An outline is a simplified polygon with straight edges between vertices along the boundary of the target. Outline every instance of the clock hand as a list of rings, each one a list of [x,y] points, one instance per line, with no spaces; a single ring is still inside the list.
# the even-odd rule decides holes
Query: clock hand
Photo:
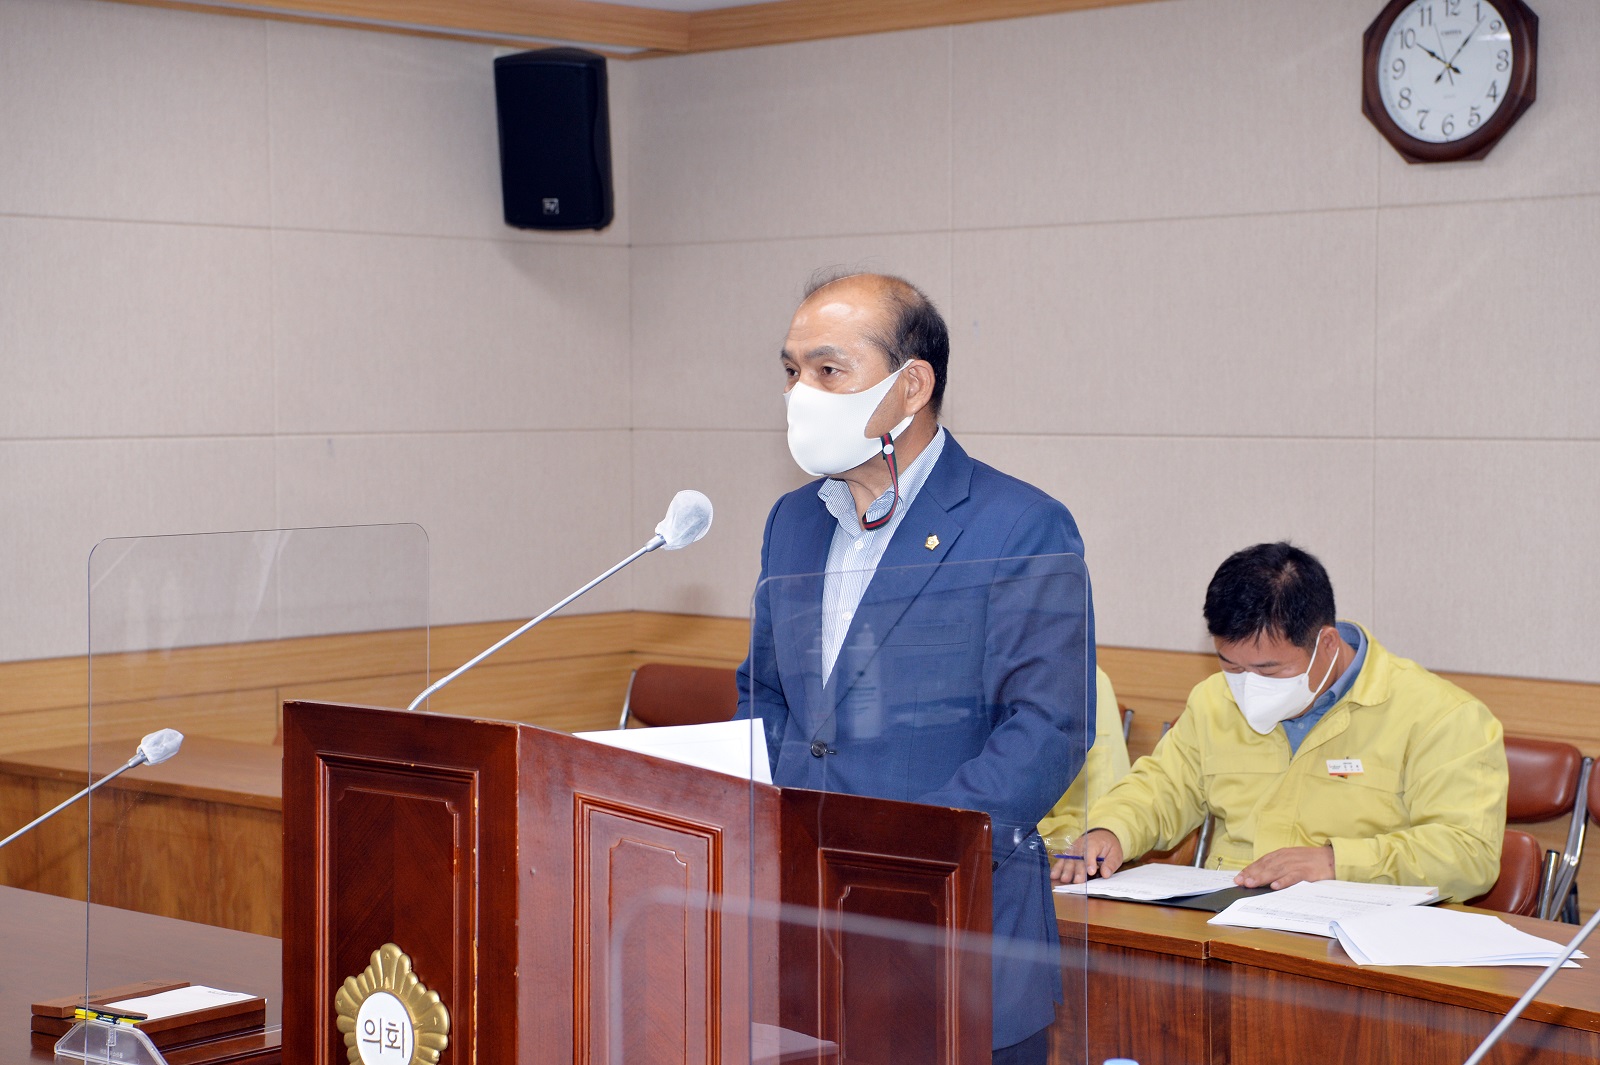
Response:
[[[1419,43],[1415,46],[1430,56],[1446,66],[1450,66],[1450,62],[1441,55]]]
[[[1453,64],[1455,58],[1459,56],[1461,52],[1471,41],[1483,24],[1484,19],[1480,18],[1473,31],[1467,34],[1461,45],[1457,48],[1450,61]]]
[[[1453,60],[1441,60],[1445,64],[1434,80],[1437,85],[1442,78],[1448,75],[1453,87],[1454,81],[1453,72],[1460,73],[1459,69],[1454,66]],[[1445,47],[1442,40],[1442,34],[1437,25],[1435,25],[1436,37],[1442,52]]]
[[[1480,18],[1473,30],[1467,34],[1448,62],[1449,66],[1454,70],[1454,60],[1460,55],[1462,51],[1472,40],[1478,31],[1483,26],[1484,19]],[[1436,84],[1440,78],[1436,76]],[[1441,38],[1441,47],[1442,45],[1442,36]],[[1456,72],[1460,72],[1458,68]]]

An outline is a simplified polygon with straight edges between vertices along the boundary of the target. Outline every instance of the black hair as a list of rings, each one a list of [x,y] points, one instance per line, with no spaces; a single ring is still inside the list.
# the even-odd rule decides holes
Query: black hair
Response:
[[[1203,612],[1211,636],[1229,643],[1264,636],[1284,638],[1297,647],[1310,650],[1322,628],[1335,624],[1335,602],[1331,582],[1323,565],[1311,554],[1287,542],[1261,543],[1234,553],[1220,565],[1207,587]]]
[[[904,279],[893,275],[876,275],[884,278],[887,319],[884,330],[868,337],[887,357],[891,371],[897,370],[910,360],[919,359],[929,363],[934,373],[934,384],[929,404],[936,418],[940,414],[946,384],[949,349],[949,335],[946,323],[930,299],[920,290]],[[846,271],[828,271],[814,274],[804,294],[808,298],[827,285],[859,274]]]

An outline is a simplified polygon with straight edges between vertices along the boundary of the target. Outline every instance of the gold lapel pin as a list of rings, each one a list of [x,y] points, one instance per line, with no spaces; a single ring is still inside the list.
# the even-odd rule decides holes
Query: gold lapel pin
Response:
[[[936,534],[930,534],[925,541],[925,548],[930,551],[935,550],[939,545],[940,541]]]

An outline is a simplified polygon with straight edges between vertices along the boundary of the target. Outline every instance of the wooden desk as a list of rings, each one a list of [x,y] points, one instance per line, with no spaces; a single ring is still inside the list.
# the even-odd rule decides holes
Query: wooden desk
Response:
[[[1172,908],[1057,896],[1069,1005],[1082,1003],[1083,1014],[1065,1008],[1053,1033],[1053,1062],[1101,1061],[1120,1054],[1144,1062],[1211,1062],[1238,1065],[1382,1061],[1461,1062],[1540,972],[1532,967],[1439,968],[1357,967],[1335,941],[1319,937],[1207,925],[1210,913]],[[1591,1063],[1600,1057],[1600,962],[1557,974],[1488,1060],[1505,1065]],[[1572,926],[1508,916],[1513,926],[1563,942],[1576,931]],[[1087,939],[1087,965],[1079,952]]]
[[[134,768],[94,794],[94,901],[264,935],[280,934],[282,877],[281,748],[195,736],[187,738],[179,754],[163,764]],[[0,883],[82,900],[85,896],[86,805],[80,803],[0,852]],[[11,754],[0,758],[0,824],[18,827],[80,790],[87,781],[83,746]],[[135,744],[117,741],[94,745],[96,778],[121,766],[133,755]]]
[[[234,1037],[210,1045],[203,1053],[196,1049],[167,1052],[169,1065],[194,1065],[217,1062],[275,1065],[280,1062],[281,988],[281,943],[276,939],[96,905],[87,919],[94,938],[90,980],[96,987],[113,987],[148,979],[179,979],[262,995],[267,999],[267,1028],[262,1032]],[[30,1005],[35,1001],[80,992],[85,988],[85,903],[13,888],[0,887],[0,1065],[55,1061],[51,1050],[33,1047],[29,1032]]]

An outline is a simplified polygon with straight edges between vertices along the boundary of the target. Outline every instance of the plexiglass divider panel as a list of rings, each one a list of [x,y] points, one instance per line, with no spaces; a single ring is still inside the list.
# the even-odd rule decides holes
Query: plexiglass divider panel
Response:
[[[139,764],[92,794],[88,803],[85,894],[90,902],[82,991],[89,994],[144,981],[201,985],[258,993],[276,982],[282,921],[281,705],[291,697],[401,706],[428,683],[428,541],[420,526],[404,524],[111,539],[99,543],[89,559],[89,710],[84,749],[69,753],[97,780],[152,748],[141,739],[166,728],[183,733],[181,749],[160,764]],[[229,986],[239,972],[259,972],[262,988]],[[267,1003],[267,1021],[278,1016],[276,1001]]]
[[[751,740],[750,826],[748,869],[722,879],[749,885],[747,896],[716,889],[717,876],[696,876],[694,855],[679,855],[686,875],[611,916],[607,1033],[592,1061],[632,1065],[665,1060],[731,1063],[793,1061],[935,1065],[988,1062],[994,1045],[1033,1039],[1059,1063],[1084,1061],[1085,957],[1082,907],[1052,893],[1039,820],[1071,813],[1068,793],[1092,737],[1093,668],[1088,577],[1077,556],[1039,556],[880,569],[852,590],[860,574],[830,573],[768,579],[756,590],[750,656],[740,676],[742,713],[755,717]]]

